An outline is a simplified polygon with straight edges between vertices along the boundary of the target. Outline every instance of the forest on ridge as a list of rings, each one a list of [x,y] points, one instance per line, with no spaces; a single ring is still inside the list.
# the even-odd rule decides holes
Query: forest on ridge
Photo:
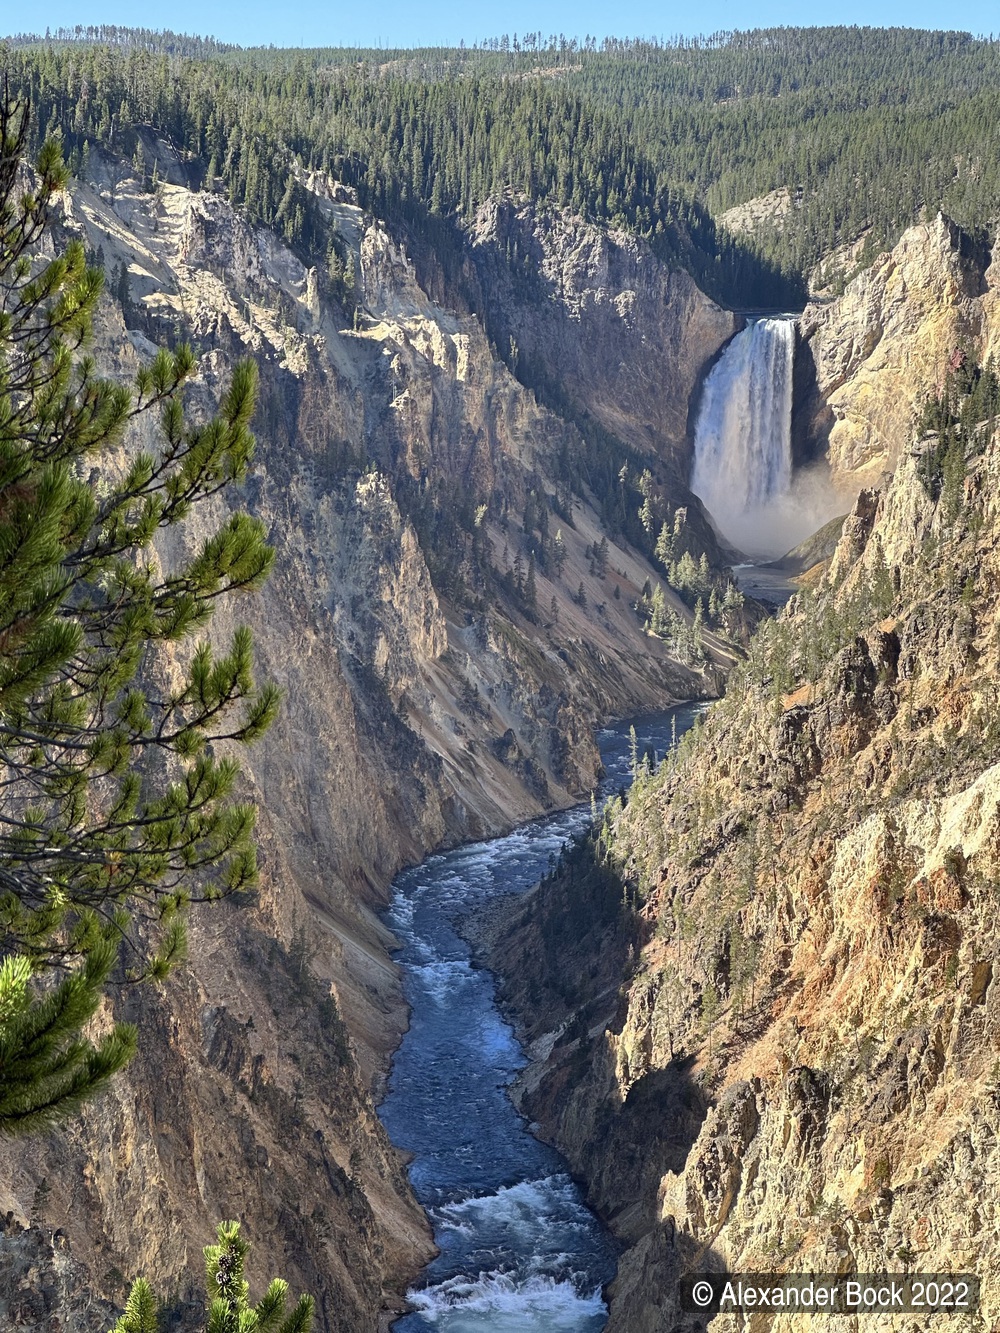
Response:
[[[642,234],[664,259],[684,265],[711,296],[733,306],[785,306],[803,301],[809,272],[835,247],[864,239],[863,264],[924,214],[942,209],[973,234],[987,231],[996,219],[1000,194],[1000,43],[957,32],[845,28],[764,30],[665,43],[576,40],[532,34],[492,39],[470,48],[401,51],[246,49],[142,29],[86,28],[9,39],[1,59],[15,90],[32,95],[38,137],[59,134],[74,171],[87,171],[87,154],[98,144],[132,156],[139,126],[153,128],[187,154],[193,183],[224,192],[254,220],[276,226],[305,258],[327,258],[323,224],[293,168],[326,170],[357,189],[362,206],[442,249],[461,246],[461,230],[485,199],[505,191]],[[729,231],[716,220],[726,209],[781,191],[750,230]]]

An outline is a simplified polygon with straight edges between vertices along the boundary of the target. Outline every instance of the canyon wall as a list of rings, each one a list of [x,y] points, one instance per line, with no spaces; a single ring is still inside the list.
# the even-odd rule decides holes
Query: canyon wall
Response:
[[[605,429],[668,468],[674,481],[686,484],[688,474],[688,415],[704,368],[740,326],[740,318],[709,300],[684,270],[671,270],[657,260],[644,240],[622,230],[605,231],[554,208],[496,199],[480,208],[470,229],[470,260],[500,348],[513,349],[540,385],[596,420]]]
[[[353,317],[273,234],[253,229],[219,196],[190,192],[161,144],[162,185],[147,194],[117,164],[94,153],[91,182],[73,184],[54,242],[78,235],[109,274],[128,275],[104,300],[93,352],[106,374],[130,377],[160,341],[191,340],[199,367],[187,400],[194,415],[210,413],[238,356],[252,354],[262,373],[257,457],[245,488],[194,515],[185,540],[194,544],[235,504],[263,518],[278,559],[264,591],[220,610],[212,629],[219,641],[242,620],[254,626],[259,673],[285,690],[280,722],[245,758],[244,792],[258,802],[262,882],[253,908],[224,905],[194,915],[189,961],[157,991],[124,989],[112,1009],[140,1025],[140,1057],[75,1124],[47,1138],[0,1146],[10,1285],[6,1326],[41,1333],[68,1319],[76,1333],[103,1333],[109,1309],[141,1272],[166,1296],[177,1329],[198,1322],[201,1251],[222,1216],[243,1218],[255,1283],[278,1273],[318,1297],[318,1330],[370,1330],[431,1252],[429,1231],[372,1105],[406,1016],[379,911],[395,870],[439,846],[486,834],[586,795],[597,776],[593,723],[716,689],[717,666],[699,672],[670,659],[664,641],[647,635],[631,607],[655,569],[631,546],[610,542],[606,574],[594,570],[592,552],[604,533],[592,498],[570,500],[561,566],[543,568],[520,517],[532,493],[546,505],[558,487],[557,464],[581,449],[576,426],[539,403],[496,356],[480,320],[431,301],[401,245],[328,180],[309,181],[358,277]],[[602,335],[616,346],[621,327],[661,366],[680,356],[672,328],[697,314],[700,341],[680,358],[676,399],[731,330],[727,317],[645,258],[646,295],[626,286],[632,270],[602,272],[595,304],[614,312]],[[617,408],[608,381],[608,411],[622,423],[642,414],[627,380]],[[537,610],[514,590],[507,561],[532,569]],[[591,282],[588,254],[562,263],[567,286]],[[644,333],[629,312],[646,298],[658,304],[658,322]],[[436,540],[447,504],[464,516],[448,540]],[[155,429],[145,422],[132,444],[151,445]],[[494,569],[488,589],[475,581],[484,563]],[[586,365],[565,390],[570,399],[587,377]],[[642,447],[667,449],[659,429]],[[168,564],[178,549],[165,542],[158,554]],[[679,406],[662,429],[680,430]]]
[[[944,478],[935,438],[898,445],[893,477],[861,493],[816,595],[793,597],[782,617],[762,630],[725,698],[655,776],[641,777],[624,809],[616,802],[575,860],[526,899],[489,954],[536,1059],[521,1081],[522,1106],[565,1153],[626,1248],[611,1293],[610,1333],[648,1333],[707,1324],[678,1312],[676,1279],[684,1270],[977,1273],[983,1283],[981,1327],[1000,1320],[1000,1261],[994,1186],[1000,1166],[995,885],[1000,871],[1000,765],[997,552],[1000,446],[981,429],[964,442],[965,468]],[[911,1315],[908,1328],[959,1327],[959,1317]],[[813,1327],[807,1315],[766,1317],[774,1329]],[[717,1316],[711,1329],[743,1327],[735,1316]],[[871,1315],[864,1328],[889,1328],[892,1319]]]
[[[995,292],[998,272],[996,256],[939,213],[932,221],[907,229],[897,244],[850,281],[840,297],[808,305],[799,322],[801,338],[796,430],[803,453],[827,455],[833,485],[850,501],[861,486],[876,484],[882,472],[893,470],[910,437],[926,394],[938,389],[963,354],[984,360],[1000,346],[1000,329]]]

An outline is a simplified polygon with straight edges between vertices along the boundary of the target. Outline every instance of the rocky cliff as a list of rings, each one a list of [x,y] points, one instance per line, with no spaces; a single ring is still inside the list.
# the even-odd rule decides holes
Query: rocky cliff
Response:
[[[759,633],[742,674],[656,775],[641,776],[626,807],[614,803],[588,842],[525,903],[491,953],[538,1060],[522,1080],[523,1105],[561,1146],[626,1248],[611,1293],[610,1333],[649,1333],[706,1323],[677,1312],[676,1277],[689,1270],[974,1272],[984,1282],[979,1328],[1000,1320],[1000,1265],[995,1198],[1000,1159],[995,886],[1000,868],[997,545],[1000,448],[985,426],[964,435],[960,463],[945,480],[936,436],[904,449],[892,480],[861,493],[821,587],[794,597],[781,617]],[[812,1327],[806,1316],[767,1317],[772,1329]],[[931,1327],[930,1317],[908,1316],[908,1328]],[[890,1327],[890,1320],[868,1315],[864,1328]],[[737,1328],[735,1318],[718,1316],[711,1328]],[[934,1327],[958,1327],[958,1318],[935,1316]]]
[[[605,231],[561,211],[499,199],[481,207],[470,229],[470,260],[499,346],[516,357],[528,379],[592,417],[609,432],[670,467],[675,482],[686,483],[689,464],[688,418],[695,392],[706,367],[741,324],[738,317],[707,299],[685,271],[665,268],[642,240],[625,231]]]
[[[1000,330],[995,294],[997,271],[995,256],[939,213],[934,220],[908,229],[893,249],[879,256],[832,301],[809,304],[800,320],[801,346],[796,427],[813,454],[827,454],[833,484],[852,500],[859,486],[874,484],[882,472],[893,469],[912,431],[913,422],[927,393],[940,386],[957,358],[969,353],[983,360],[997,349]]]
[[[90,182],[74,185],[55,237],[78,234],[111,277],[94,352],[108,374],[130,376],[160,340],[191,339],[200,369],[188,399],[194,413],[210,411],[236,357],[250,352],[262,368],[257,463],[239,503],[265,519],[278,557],[272,580],[253,601],[221,610],[212,631],[221,637],[240,619],[254,624],[260,670],[286,692],[281,721],[247,758],[245,787],[259,806],[262,880],[256,906],[205,911],[193,924],[190,961],[157,993],[124,991],[114,1010],[139,1022],[143,1051],[124,1077],[66,1133],[1,1149],[11,1271],[31,1270],[16,1291],[74,1285],[75,1295],[9,1305],[9,1325],[39,1333],[63,1326],[96,1333],[137,1272],[170,1296],[178,1328],[194,1319],[201,1251],[221,1216],[241,1217],[261,1265],[318,1296],[320,1330],[369,1331],[430,1252],[428,1229],[372,1105],[405,1015],[389,954],[393,942],[377,918],[395,870],[443,844],[485,834],[587,793],[597,770],[593,722],[714,689],[716,667],[695,671],[670,659],[665,642],[646,634],[631,606],[655,571],[625,540],[611,541],[603,570],[592,554],[604,535],[595,496],[569,497],[559,470],[582,448],[576,427],[538,402],[495,355],[480,319],[431,301],[402,246],[328,180],[308,182],[357,281],[349,303],[267,231],[255,230],[219,196],[190,192],[166,145],[157,144],[163,182],[149,194],[119,164],[94,153]],[[727,336],[729,319],[645,260],[646,296],[622,286],[618,270],[598,274],[616,357],[620,325],[659,367],[678,357],[672,321],[700,320],[700,341],[679,360],[684,384]],[[618,408],[608,380],[608,409],[622,422],[638,411],[632,382],[623,378]],[[595,276],[570,254],[562,262],[563,281],[582,290]],[[544,563],[542,524],[562,525],[560,560]],[[657,304],[657,323],[643,332],[634,306],[647,298]],[[205,512],[193,522],[192,541],[214,517]],[[586,365],[565,391],[569,400],[586,379]]]

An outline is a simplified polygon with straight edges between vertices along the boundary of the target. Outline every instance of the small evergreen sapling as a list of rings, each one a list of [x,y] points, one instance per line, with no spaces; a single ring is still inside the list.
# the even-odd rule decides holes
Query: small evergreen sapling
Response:
[[[131,1289],[124,1312],[115,1325],[111,1333],[160,1333],[156,1299],[148,1282],[141,1278],[135,1281]]]
[[[233,1221],[219,1223],[217,1230],[218,1243],[205,1247],[207,1293],[208,1297],[205,1333],[310,1333],[314,1310],[313,1298],[302,1295],[292,1309],[286,1312],[288,1300],[288,1283],[281,1279],[273,1279],[264,1297],[255,1306],[249,1303],[249,1286],[244,1276],[245,1260],[250,1244],[240,1235],[240,1223]],[[139,1278],[133,1284],[125,1310],[110,1333],[161,1333],[153,1290],[145,1279]]]

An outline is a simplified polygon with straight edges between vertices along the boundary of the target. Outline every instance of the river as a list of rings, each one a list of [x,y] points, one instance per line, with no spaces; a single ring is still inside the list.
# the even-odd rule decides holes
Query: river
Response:
[[[528,890],[545,872],[565,841],[587,826],[590,804],[526,824],[508,835],[436,855],[398,877],[386,920],[403,946],[398,954],[412,1021],[395,1058],[380,1114],[393,1142],[414,1155],[409,1171],[415,1193],[430,1217],[440,1255],[425,1271],[422,1285],[408,1294],[413,1310],[393,1326],[396,1333],[599,1333],[607,1319],[601,1289],[615,1273],[614,1243],[584,1201],[557,1152],[535,1139],[507,1092],[526,1060],[513,1032],[497,1008],[493,975],[470,964],[470,948],[455,930],[454,919],[497,895]],[[652,749],[658,760],[691,724],[701,706],[684,705],[670,711],[634,720],[641,754]],[[628,722],[598,733],[606,774],[600,792],[603,798],[630,782],[630,739]]]

